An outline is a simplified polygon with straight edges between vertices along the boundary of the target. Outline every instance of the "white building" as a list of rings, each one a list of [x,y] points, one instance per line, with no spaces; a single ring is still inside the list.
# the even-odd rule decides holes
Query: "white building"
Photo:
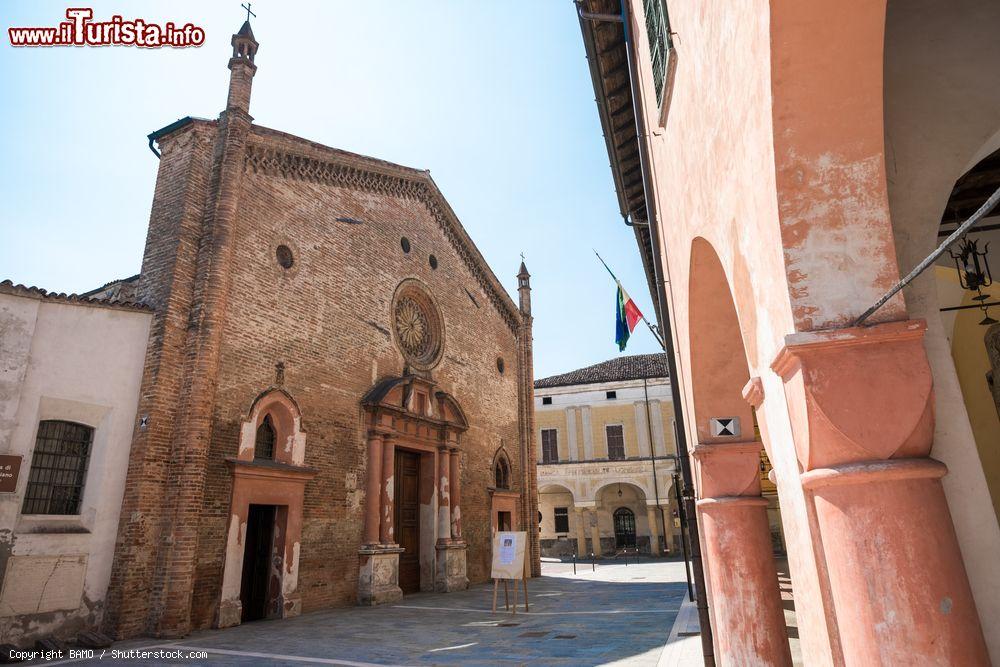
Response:
[[[66,639],[100,628],[111,570],[133,429],[137,427],[136,409],[152,312],[141,306],[52,293],[0,282],[0,577],[0,642],[25,646],[44,636]]]

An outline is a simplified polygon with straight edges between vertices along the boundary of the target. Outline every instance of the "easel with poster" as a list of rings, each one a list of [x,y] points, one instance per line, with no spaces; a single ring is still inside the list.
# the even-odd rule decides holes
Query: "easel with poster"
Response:
[[[493,541],[492,576],[494,584],[492,612],[496,613],[499,584],[503,579],[505,596],[505,609],[512,610],[512,614],[516,614],[518,599],[518,591],[517,580],[521,581],[524,594],[524,612],[529,611],[525,555],[526,539],[526,532],[509,532],[505,531],[495,533]],[[508,587],[508,581],[513,581],[513,607],[509,604]]]

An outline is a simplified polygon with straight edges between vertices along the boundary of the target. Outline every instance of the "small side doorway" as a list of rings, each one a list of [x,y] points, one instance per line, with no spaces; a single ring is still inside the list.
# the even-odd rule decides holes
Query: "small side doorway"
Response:
[[[241,621],[246,622],[266,618],[269,599],[269,579],[276,510],[274,505],[250,505],[248,514],[244,553],[240,599],[242,607]]]
[[[395,509],[394,523],[397,542],[404,551],[399,556],[399,585],[404,593],[420,592],[420,511],[419,502],[420,454],[396,448],[395,457],[394,487]]]
[[[616,548],[634,548],[636,545],[636,538],[635,515],[630,509],[622,507],[616,510],[613,516]]]
[[[511,512],[507,511],[497,511],[497,531],[512,531],[512,521]]]

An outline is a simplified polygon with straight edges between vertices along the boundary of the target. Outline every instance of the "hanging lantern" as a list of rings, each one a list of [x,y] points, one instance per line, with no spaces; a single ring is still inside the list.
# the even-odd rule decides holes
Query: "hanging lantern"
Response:
[[[971,298],[979,303],[985,317],[979,324],[989,326],[998,322],[988,314],[988,307],[982,304],[991,296],[982,292],[982,288],[992,286],[992,277],[988,261],[988,241],[980,251],[978,244],[979,240],[964,237],[958,246],[956,251],[948,251],[954,260],[959,277],[960,284],[964,289],[977,292],[977,296]]]

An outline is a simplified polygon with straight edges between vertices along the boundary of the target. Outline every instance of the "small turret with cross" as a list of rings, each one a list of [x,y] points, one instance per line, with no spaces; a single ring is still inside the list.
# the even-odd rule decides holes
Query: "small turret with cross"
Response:
[[[250,16],[257,17],[252,11],[250,3],[240,5],[247,11],[247,18],[238,32],[232,36],[231,42],[233,49],[232,56],[229,62],[229,68],[232,72],[226,110],[240,110],[249,114],[249,106],[253,77],[256,71],[255,57],[259,47],[250,25]]]

